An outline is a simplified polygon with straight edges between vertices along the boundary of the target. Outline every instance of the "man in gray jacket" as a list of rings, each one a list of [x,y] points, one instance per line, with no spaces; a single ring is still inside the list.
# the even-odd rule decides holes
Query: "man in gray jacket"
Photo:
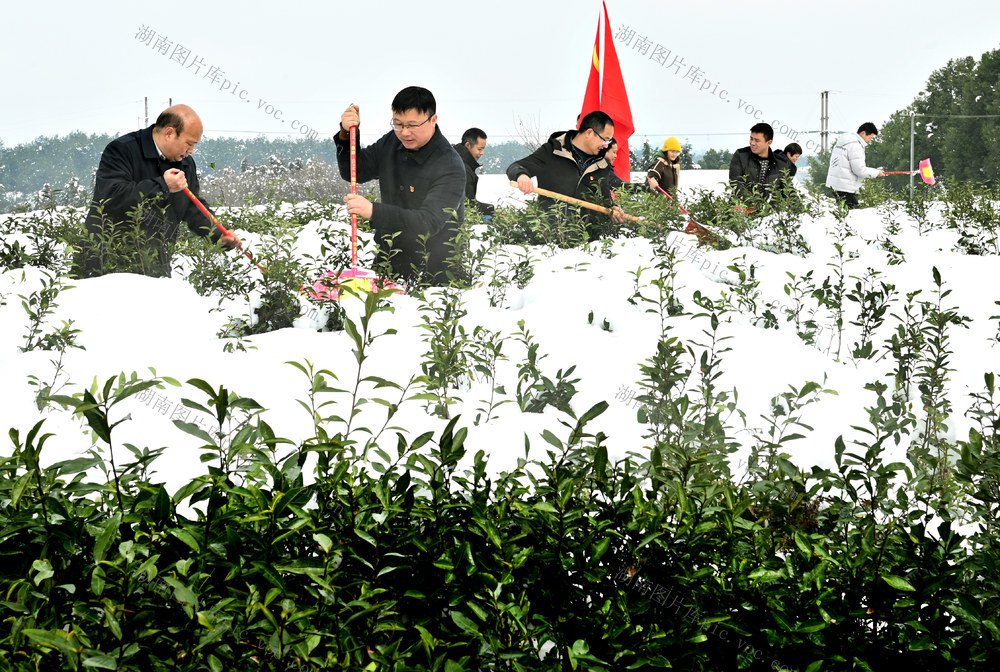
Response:
[[[857,197],[863,179],[882,176],[886,173],[880,169],[867,167],[865,161],[865,149],[878,133],[876,126],[869,121],[859,127],[857,134],[844,134],[837,141],[832,151],[826,186],[834,190],[838,200],[844,201],[849,209],[857,208],[859,204]]]

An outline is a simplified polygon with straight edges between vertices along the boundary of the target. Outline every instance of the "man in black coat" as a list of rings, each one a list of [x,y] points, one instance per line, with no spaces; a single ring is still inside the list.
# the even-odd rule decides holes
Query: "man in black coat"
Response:
[[[199,188],[195,162],[191,155],[203,135],[202,121],[188,105],[175,105],[163,111],[153,126],[120,137],[108,144],[102,155],[96,176],[94,196],[85,224],[90,239],[83,243],[74,261],[73,273],[81,278],[97,276],[116,271],[132,271],[155,277],[169,277],[171,273],[171,251],[183,221],[196,235],[207,236],[229,248],[238,246],[240,241],[232,232],[224,236],[184,193],[186,187],[198,196]]]
[[[466,169],[466,177],[465,196],[483,216],[492,216],[495,211],[494,206],[477,200],[478,176],[475,171],[482,166],[478,162],[485,152],[487,136],[481,129],[473,127],[464,132],[461,143],[454,145],[456,151],[462,159]]]
[[[789,176],[793,167],[791,161],[782,153],[773,152],[770,148],[773,138],[773,129],[768,123],[758,123],[751,128],[750,146],[738,150],[734,153],[731,161],[729,179],[735,195],[742,199],[761,197],[769,199],[779,190],[789,194],[795,189],[791,185]]]
[[[605,160],[605,151],[613,140],[614,126],[611,117],[599,110],[586,114],[580,124],[580,129],[554,133],[545,144],[530,155],[511,164],[506,172],[511,181],[516,181],[519,189],[526,194],[533,193],[534,187],[531,178],[538,177],[538,187],[568,196],[612,206],[611,191],[615,180],[612,166]],[[583,214],[588,223],[588,230],[591,240],[597,240],[606,216],[591,210],[584,210]],[[539,196],[539,205],[553,211],[557,201],[545,196]],[[616,208],[613,217],[617,220],[620,209]]]
[[[348,212],[369,220],[379,247],[378,255],[380,262],[390,258],[393,274],[407,279],[421,278],[434,284],[446,284],[449,275],[460,272],[453,261],[458,230],[464,219],[465,169],[461,159],[437,126],[436,102],[432,93],[425,88],[412,86],[400,91],[392,102],[392,129],[372,145],[357,150],[357,179],[359,183],[379,179],[381,201],[373,203],[362,196],[349,194],[345,197]],[[335,138],[339,168],[343,179],[350,179],[349,128],[360,125],[359,107],[352,104],[342,115],[340,132]]]

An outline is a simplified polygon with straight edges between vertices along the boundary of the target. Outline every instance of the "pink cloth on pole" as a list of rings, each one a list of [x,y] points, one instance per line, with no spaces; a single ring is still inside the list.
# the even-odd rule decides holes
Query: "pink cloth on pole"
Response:
[[[919,170],[922,180],[929,185],[934,185],[936,181],[934,177],[929,158],[919,161]]]
[[[333,271],[324,274],[314,284],[309,296],[318,300],[340,300],[339,286],[349,283],[358,289],[367,292],[372,292],[379,288],[386,289],[395,289],[399,293],[405,293],[404,289],[395,283],[378,278],[372,271],[358,268],[352,268],[344,271],[338,275]]]

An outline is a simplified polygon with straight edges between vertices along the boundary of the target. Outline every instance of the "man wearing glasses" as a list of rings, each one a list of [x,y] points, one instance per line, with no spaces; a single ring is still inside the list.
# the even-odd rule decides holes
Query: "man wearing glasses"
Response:
[[[531,178],[538,177],[538,187],[584,200],[610,205],[613,182],[613,168],[605,157],[606,150],[613,140],[614,126],[611,117],[600,111],[593,111],[582,118],[579,129],[554,133],[547,142],[530,155],[511,164],[505,172],[524,194],[532,193],[534,188]],[[590,239],[595,240],[599,237],[605,215],[586,209],[582,213],[586,220]],[[556,209],[557,201],[540,195],[538,204],[553,212],[560,212]],[[620,210],[615,208],[615,221]]]
[[[378,179],[381,197],[379,202],[372,203],[362,196],[349,194],[345,197],[348,213],[368,219],[379,247],[377,266],[388,260],[395,275],[411,281],[416,280],[437,284],[447,284],[449,274],[459,271],[451,264],[457,232],[464,218],[465,168],[461,159],[437,126],[436,102],[432,93],[425,88],[412,86],[400,91],[392,101],[391,130],[372,145],[357,150],[357,179],[359,183]],[[359,106],[351,105],[342,113],[340,133],[335,137],[339,169],[343,179],[350,179],[349,128],[360,125]]]

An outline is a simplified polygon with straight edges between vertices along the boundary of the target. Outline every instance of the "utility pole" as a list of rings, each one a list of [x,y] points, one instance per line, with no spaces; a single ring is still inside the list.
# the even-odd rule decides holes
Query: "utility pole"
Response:
[[[822,151],[827,151],[828,147],[829,108],[829,91],[821,91],[821,115],[820,124],[821,146]]]

